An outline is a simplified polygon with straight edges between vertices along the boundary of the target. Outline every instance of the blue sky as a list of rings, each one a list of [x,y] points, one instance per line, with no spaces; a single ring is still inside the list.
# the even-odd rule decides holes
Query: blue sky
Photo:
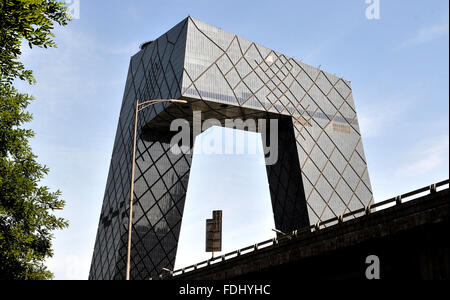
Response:
[[[273,238],[274,234],[272,230],[275,226],[266,171],[261,135],[257,133],[248,133],[227,128],[212,127],[196,138],[194,148],[194,155],[184,210],[175,265],[175,269],[180,269],[211,258],[211,253],[205,253],[205,219],[212,219],[212,210],[222,210],[223,221],[222,228],[222,254],[227,253]],[[235,150],[234,155],[212,155],[209,153],[226,153],[224,148],[236,146],[238,140],[239,145],[243,145],[242,151]],[[253,150],[252,145],[256,146]]]
[[[55,257],[47,262],[57,279],[87,279],[103,196],[130,56],[136,52],[140,43],[158,37],[189,15],[305,62],[351,81],[360,122],[372,186],[377,201],[448,178],[449,132],[449,29],[448,0],[418,1],[400,0],[394,1],[380,0],[380,20],[367,20],[365,13],[368,4],[363,0],[335,1],[208,1],[204,0],[162,1],[80,0],[80,18],[64,28],[55,28],[58,49],[42,50],[25,48],[22,58],[27,67],[33,69],[38,84],[29,88],[24,82],[17,85],[22,91],[32,93],[38,99],[29,107],[35,118],[30,126],[37,132],[31,144],[40,161],[52,170],[43,183],[55,189],[61,189],[68,206],[61,214],[70,221],[71,228],[55,233]],[[199,174],[212,164],[229,166],[225,171],[215,175],[229,181],[236,188],[229,195],[267,191],[264,179],[244,185],[237,175],[248,172],[240,157],[228,158],[215,157],[214,162],[206,163],[200,156],[194,163],[193,173]],[[217,196],[217,188],[193,183],[189,186],[188,199],[200,194],[207,199]]]

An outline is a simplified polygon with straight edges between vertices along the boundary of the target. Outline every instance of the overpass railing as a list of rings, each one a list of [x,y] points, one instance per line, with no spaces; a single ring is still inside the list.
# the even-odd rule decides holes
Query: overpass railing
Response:
[[[330,226],[341,223],[350,217],[356,218],[361,216],[368,215],[378,208],[377,211],[402,204],[409,201],[444,190],[449,188],[449,179],[397,196],[381,202],[370,204],[364,208],[358,209],[324,221],[320,221],[313,225],[299,229],[287,234],[268,240],[213,258],[198,263],[184,268],[172,271],[164,269],[165,273],[161,274],[155,278],[150,278],[150,280],[155,279],[160,279],[164,278],[168,275],[173,276],[181,275],[205,267],[236,257],[264,248],[275,245],[284,240],[289,240],[294,238],[303,233],[317,231]]]

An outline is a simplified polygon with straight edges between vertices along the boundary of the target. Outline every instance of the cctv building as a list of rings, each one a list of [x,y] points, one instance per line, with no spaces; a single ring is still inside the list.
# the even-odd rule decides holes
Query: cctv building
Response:
[[[214,118],[222,121],[226,119],[278,119],[278,160],[266,167],[275,224],[280,231],[288,232],[363,208],[372,203],[373,196],[350,82],[191,17],[188,17],[156,40],[143,44],[139,52],[131,58],[114,145],[95,245],[89,279],[125,279],[127,255],[128,223],[136,100],[143,101],[151,99],[184,99],[188,104],[160,103],[142,111],[139,116],[135,174],[135,184],[132,222],[131,279],[146,279],[160,273],[163,267],[173,271],[192,159],[192,152],[176,154],[171,150],[170,140],[174,133],[170,131],[170,121],[181,118],[193,122],[193,111],[201,111],[203,119]]]

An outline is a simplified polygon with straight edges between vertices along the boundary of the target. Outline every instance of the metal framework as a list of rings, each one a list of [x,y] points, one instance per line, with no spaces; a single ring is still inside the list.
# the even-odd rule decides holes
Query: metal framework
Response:
[[[275,164],[266,166],[276,228],[284,233],[346,214],[363,209],[374,201],[350,82],[193,18],[188,17],[159,38],[144,45],[140,51],[131,58],[114,146],[90,272],[89,279],[126,279],[127,253],[130,253],[130,279],[145,279],[159,274],[163,268],[173,271],[192,158],[190,153],[172,154],[170,140],[173,134],[168,128],[172,120],[182,118],[194,123],[193,111],[202,111],[202,120],[214,118],[223,123],[225,119],[278,119],[278,159]],[[135,99],[181,99],[189,103],[182,105],[161,102],[143,110],[135,127]],[[137,133],[136,156],[133,160],[134,127]],[[131,193],[130,180],[132,176],[135,189]],[[130,193],[135,200],[129,204]],[[132,240],[131,245],[128,252],[128,240]],[[133,171],[131,161],[136,163]]]
[[[188,102],[183,100],[169,99],[159,99],[157,100],[150,100],[139,103],[139,100],[136,100],[135,117],[134,129],[133,148],[132,160],[131,183],[130,199],[129,208],[130,206],[129,213],[128,239],[127,254],[126,279],[126,280],[130,280],[130,271],[131,251],[132,229],[133,204],[134,196],[134,187],[135,183],[134,179],[135,175],[135,160],[136,148],[137,134],[138,120],[139,112],[149,107],[158,103],[166,103],[164,102],[173,103],[181,103],[185,104]]]
[[[299,236],[305,233],[317,231],[327,226],[334,225],[344,222],[346,218],[352,217],[355,215],[359,215],[361,217],[371,214],[374,210],[378,208],[378,211],[392,207],[391,204],[400,205],[404,203],[415,199],[421,196],[425,193],[432,194],[437,192],[439,188],[445,189],[449,189],[449,179],[438,183],[391,198],[387,200],[369,205],[364,209],[360,209],[346,214],[323,221],[321,221],[313,225],[296,230],[295,230],[288,234],[283,233],[281,237],[268,240],[240,249],[225,254],[190,266],[169,272],[169,276],[175,276],[194,271],[200,268],[206,267],[241,255],[249,253],[278,244],[278,243],[288,239],[290,240]],[[159,275],[149,280],[164,279],[166,274],[159,274]]]

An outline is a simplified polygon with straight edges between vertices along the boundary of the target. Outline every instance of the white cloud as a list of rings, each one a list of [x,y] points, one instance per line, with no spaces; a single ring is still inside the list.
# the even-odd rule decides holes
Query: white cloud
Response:
[[[60,280],[84,280],[88,279],[89,270],[90,266],[91,255],[84,255],[77,255],[57,256],[50,258],[47,262],[47,267],[55,274],[55,279]]]
[[[438,137],[431,141],[429,140],[423,140],[413,151],[408,163],[400,168],[395,173],[396,176],[407,177],[413,177],[428,174],[443,166],[448,166],[449,160],[448,161],[449,153],[449,135],[447,134]]]
[[[415,36],[405,41],[401,46],[402,49],[402,47],[406,47],[418,45],[427,43],[442,37],[449,34],[449,28],[448,15],[447,17],[447,21],[442,24],[435,25],[430,27],[426,27],[421,29],[417,32]]]
[[[56,279],[87,279],[90,265],[109,162],[109,158],[115,131],[115,121],[123,90],[123,74],[115,71],[118,66],[128,66],[128,57],[138,50],[138,41],[121,44],[115,41],[102,41],[89,32],[78,31],[70,26],[55,29],[57,49],[41,49],[34,47],[30,50],[27,44],[22,45],[23,53],[21,59],[27,68],[34,70],[38,84],[31,86],[23,82],[18,82],[17,86],[21,91],[33,94],[37,100],[30,109],[35,115],[33,126],[38,135],[32,141],[33,149],[41,161],[50,167],[51,171],[42,183],[51,187],[60,188],[67,203],[62,216],[70,221],[70,228],[55,233],[55,237],[53,241],[54,257],[47,260],[46,264]],[[102,110],[102,117],[98,118],[95,110],[99,106]]]
[[[358,107],[358,117],[361,131],[363,138],[372,138],[382,136],[394,128],[396,128],[396,124],[402,120],[407,116],[409,111],[412,109],[414,100],[407,94],[398,93],[393,95],[381,95],[376,98],[366,99],[368,100],[360,102],[365,104]]]

